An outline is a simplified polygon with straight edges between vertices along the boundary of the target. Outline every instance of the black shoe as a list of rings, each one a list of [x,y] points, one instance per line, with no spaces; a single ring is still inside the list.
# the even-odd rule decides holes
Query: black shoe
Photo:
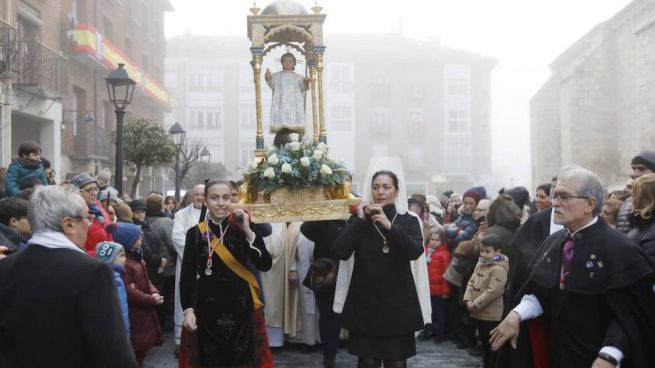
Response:
[[[484,352],[484,347],[481,345],[477,345],[467,349],[467,351],[470,355],[475,356],[481,357],[484,356],[485,350]]]
[[[432,334],[425,331],[423,331],[419,334],[418,338],[423,341],[426,341],[432,339],[433,335]]]
[[[324,367],[327,368],[334,368],[335,366],[335,355],[333,354],[324,353]]]
[[[283,347],[270,347],[271,353],[274,354],[278,354],[282,352],[283,351]]]
[[[467,348],[475,346],[475,342],[467,341],[461,341],[455,346],[459,349],[467,349]]]
[[[177,347],[174,352],[175,359],[178,359],[180,354],[180,349],[181,348]]]

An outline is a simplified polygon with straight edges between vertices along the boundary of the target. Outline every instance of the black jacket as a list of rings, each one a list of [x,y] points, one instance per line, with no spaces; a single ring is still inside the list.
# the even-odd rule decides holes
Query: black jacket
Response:
[[[639,244],[639,245],[650,258],[655,263],[655,217],[651,217],[650,219],[644,219],[639,216],[632,214],[630,217],[630,222],[636,227],[629,233],[629,237]]]
[[[26,250],[0,261],[0,367],[22,368],[47,367],[88,368],[138,367],[123,322],[112,271],[109,266],[84,253],[69,249],[51,249],[37,245],[30,245]]]
[[[560,290],[560,276],[562,247],[566,240],[566,230],[561,230],[549,236],[537,252],[527,293],[535,293],[544,310],[544,316],[550,331],[550,347],[551,363],[562,368],[590,366],[602,346],[615,346],[625,354],[621,367],[651,367],[653,362],[652,350],[655,345],[655,295],[652,288],[655,281],[655,273],[646,255],[637,244],[599,219],[597,223],[575,233],[573,253],[569,272],[565,279],[564,289]]]
[[[332,252],[331,247],[341,231],[345,227],[346,222],[342,220],[328,220],[326,221],[315,221],[305,222],[301,225],[300,230],[303,235],[314,243],[313,259],[326,258],[337,260],[338,258]]]
[[[389,252],[383,253],[383,241],[372,222],[362,220],[356,216],[352,216],[332,246],[333,253],[345,261],[354,253],[355,260],[348,292],[342,314],[344,328],[361,335],[372,336],[395,336],[408,334],[422,329],[424,325],[417,292],[411,270],[410,261],[418,258],[423,253],[421,225],[416,217],[406,213],[397,217],[389,231],[379,226],[387,241]],[[390,221],[395,216],[394,206],[385,206],[385,212]]]

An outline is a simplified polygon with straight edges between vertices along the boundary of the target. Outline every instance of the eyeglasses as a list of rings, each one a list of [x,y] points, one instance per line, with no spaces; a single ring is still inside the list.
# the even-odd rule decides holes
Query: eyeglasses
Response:
[[[590,199],[590,197],[584,196],[577,196],[569,194],[563,193],[560,193],[556,194],[552,194],[550,195],[550,199],[553,204],[556,200],[560,200],[563,203],[565,203],[572,199],[576,198],[577,199]]]
[[[97,217],[93,214],[89,214],[88,216],[73,216],[70,218],[81,219],[85,219],[90,222],[94,222],[92,221]]]
[[[92,187],[90,188],[80,190],[87,193],[89,194],[96,193],[100,192],[98,187]]]

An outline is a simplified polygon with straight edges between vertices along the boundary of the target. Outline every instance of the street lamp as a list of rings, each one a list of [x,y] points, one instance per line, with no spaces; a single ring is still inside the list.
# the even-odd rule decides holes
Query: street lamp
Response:
[[[203,170],[203,179],[207,179],[207,169],[210,163],[211,159],[211,153],[207,148],[206,145],[199,155],[201,164],[202,164]]]
[[[115,172],[115,188],[118,192],[122,196],[123,169],[123,132],[125,109],[131,102],[135,88],[136,82],[130,78],[122,63],[118,63],[118,68],[110,72],[106,78],[109,100],[114,104],[117,122],[116,137]]]
[[[186,132],[185,131],[178,122],[175,122],[169,130],[169,134],[171,134],[176,149],[175,164],[175,197],[178,202],[180,201],[180,169],[179,156],[181,149],[184,144],[185,136]]]
[[[210,163],[211,157],[211,153],[207,148],[206,145],[199,155],[201,163],[205,164],[205,165]]]

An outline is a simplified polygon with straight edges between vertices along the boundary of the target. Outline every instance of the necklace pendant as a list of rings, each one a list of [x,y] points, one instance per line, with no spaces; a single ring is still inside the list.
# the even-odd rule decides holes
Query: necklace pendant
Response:
[[[204,272],[206,276],[210,276],[212,275],[212,271],[210,267],[207,267]]]
[[[390,249],[387,245],[385,240],[383,247],[382,248],[382,252],[385,254],[389,253]]]

